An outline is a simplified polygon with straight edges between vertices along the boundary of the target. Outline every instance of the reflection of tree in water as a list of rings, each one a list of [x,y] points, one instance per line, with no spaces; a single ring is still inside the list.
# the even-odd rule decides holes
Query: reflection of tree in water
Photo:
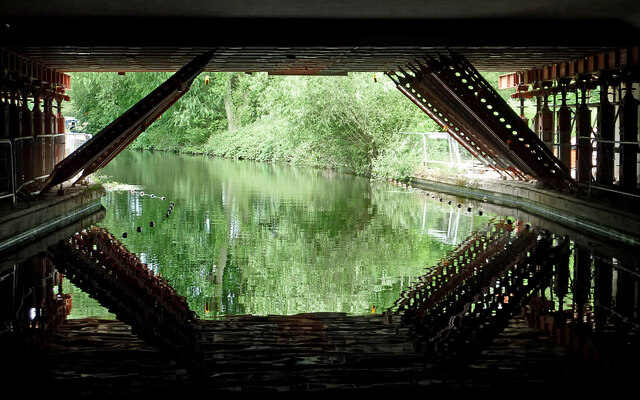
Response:
[[[451,246],[430,236],[429,232],[451,224],[450,209],[415,193],[397,193],[364,178],[312,169],[195,157],[180,157],[163,153],[125,152],[122,160],[105,171],[113,180],[145,185],[143,190],[166,196],[166,202],[129,192],[109,192],[105,201],[108,214],[104,226],[114,233],[129,232],[125,244],[138,254],[146,254],[179,292],[188,294],[191,307],[202,316],[235,310],[257,314],[346,310],[367,313],[374,304],[380,309],[392,303],[403,286],[433,261],[441,258]],[[450,231],[470,229],[474,222],[471,216],[461,213],[457,224]],[[168,201],[176,201],[170,218],[164,217]],[[156,217],[156,225],[150,229],[147,223]],[[138,225],[143,227],[142,234],[133,233]],[[129,168],[133,162],[146,168]],[[130,213],[133,204],[140,213]],[[274,294],[279,300],[269,300]]]
[[[226,265],[222,268],[214,266],[212,277],[214,278],[214,293],[211,299],[211,305],[209,311],[203,317],[233,314],[234,315],[245,314],[245,306],[238,300],[243,291],[243,286],[242,272],[239,267],[235,264],[231,253],[226,258]]]
[[[222,185],[220,201],[224,214],[224,219],[226,222],[226,230],[228,241],[223,241],[219,253],[218,263],[213,265],[211,276],[214,286],[213,290],[214,292],[211,298],[211,308],[205,303],[206,316],[214,316],[228,314],[244,314],[244,306],[240,303],[238,298],[242,293],[243,290],[241,268],[235,263],[234,252],[230,248],[239,235],[240,225],[237,218],[237,213],[233,206],[235,202],[233,195],[233,181]]]

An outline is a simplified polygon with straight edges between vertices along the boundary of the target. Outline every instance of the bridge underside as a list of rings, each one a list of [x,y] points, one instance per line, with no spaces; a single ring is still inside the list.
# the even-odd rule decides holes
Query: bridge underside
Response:
[[[640,38],[640,10],[635,0],[581,0],[555,1],[497,0],[480,4],[473,0],[402,1],[400,5],[383,0],[291,0],[227,2],[202,0],[149,0],[134,2],[123,0],[102,1],[52,0],[34,6],[19,0],[4,0],[0,6],[0,46],[24,56],[36,63],[61,71],[176,71],[200,54],[216,49],[216,55],[206,67],[206,71],[261,71],[292,74],[343,74],[349,71],[388,71],[411,62],[417,57],[432,56],[449,48],[462,55],[481,71],[515,71],[533,68],[623,47],[637,45]]]
[[[639,36],[635,27],[619,20],[569,19],[540,20],[535,18],[425,19],[405,18],[401,19],[383,18],[368,19],[306,18],[283,19],[275,18],[145,18],[128,16],[116,19],[103,17],[60,17],[52,18],[18,17],[4,19],[0,35],[4,47],[28,58],[34,62],[61,71],[176,71],[201,53],[216,50],[216,56],[205,66],[207,71],[267,72],[275,74],[342,75],[348,72],[387,71],[413,61],[417,57],[432,56],[450,49],[464,56],[478,69],[484,71],[519,71],[636,44]],[[40,32],[54,32],[44,36]]]

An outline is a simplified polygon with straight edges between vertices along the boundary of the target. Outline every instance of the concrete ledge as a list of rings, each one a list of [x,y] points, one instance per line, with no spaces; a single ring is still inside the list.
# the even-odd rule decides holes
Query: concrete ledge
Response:
[[[61,228],[102,209],[101,198],[105,193],[104,187],[97,185],[89,187],[66,188],[64,195],[52,194],[47,194],[43,199],[32,202],[29,208],[13,210],[0,217],[0,253],[25,245],[51,232]]]
[[[532,183],[522,182],[490,180],[473,182],[473,186],[462,186],[454,182],[441,182],[415,177],[410,180],[414,187],[427,188],[476,200],[482,200],[485,196],[488,202],[525,211],[576,229],[586,230],[597,235],[635,245],[640,245],[640,215],[624,212],[607,206],[551,191],[535,188]]]
[[[104,219],[106,211],[102,206],[99,211],[75,221],[70,224],[55,230],[36,239],[31,241],[27,245],[22,245],[14,250],[6,253],[2,253],[0,260],[0,274],[17,264],[46,250],[51,246],[56,244],[61,240],[67,239],[77,232],[98,222]]]

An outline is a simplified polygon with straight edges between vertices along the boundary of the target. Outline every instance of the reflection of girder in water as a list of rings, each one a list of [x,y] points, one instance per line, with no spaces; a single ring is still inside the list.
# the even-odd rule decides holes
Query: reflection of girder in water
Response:
[[[493,267],[491,273],[474,281],[474,288],[469,285],[465,287],[465,291],[471,295],[475,293],[474,297],[468,296],[456,296],[456,300],[460,303],[462,298],[469,299],[472,301],[464,304],[460,312],[449,318],[449,324],[437,333],[435,337],[439,338],[452,329],[455,320],[470,312],[470,306],[473,302],[477,302],[481,299],[486,298],[493,287],[500,286],[500,281],[508,275],[513,268],[524,261],[527,253],[536,245],[536,238],[534,234],[530,234],[526,236],[522,236],[511,243],[491,261]]]
[[[529,251],[520,253],[516,262],[479,291],[470,302],[466,303],[460,312],[450,317],[449,323],[433,337],[429,338],[429,344],[428,348],[436,358],[445,358],[468,357],[474,355],[488,344],[508,325],[509,318],[518,313],[534,292],[550,281],[554,268],[568,250],[568,240],[561,241],[557,246],[552,246],[553,238],[549,235],[543,234]]]
[[[555,247],[551,246],[553,239],[548,234],[522,228],[521,224],[515,225],[499,221],[482,232],[474,233],[464,241],[428,274],[420,278],[419,282],[403,293],[401,298],[396,302],[397,312],[403,312],[404,322],[412,322],[417,332],[428,345],[431,350],[438,349],[438,345],[457,346],[454,340],[461,332],[460,322],[465,320],[470,328],[464,331],[472,336],[479,332],[490,332],[482,325],[496,316],[496,311],[508,308],[512,313],[514,305],[521,305],[549,270],[545,267],[559,260],[558,253],[566,248],[566,243]],[[492,295],[503,288],[509,288],[506,296]],[[473,337],[461,340],[474,342]],[[505,327],[498,323],[495,327]],[[523,284],[527,278],[531,281]],[[507,315],[500,311],[500,316]]]
[[[558,259],[557,252],[566,248],[566,244],[551,248],[552,238],[544,232],[540,233],[534,230],[524,229],[521,224],[512,224],[506,221],[498,221],[489,225],[488,229],[471,235],[465,240],[445,259],[418,280],[419,281],[402,294],[395,307],[397,312],[402,312],[405,322],[412,322],[420,335],[432,345],[450,340],[452,331],[458,333],[460,321],[476,318],[491,319],[492,315],[486,316],[477,311],[476,304],[489,304],[488,296],[498,288],[503,288],[511,285],[509,296],[504,301],[509,302],[510,296],[518,304],[529,295],[534,285],[522,284],[522,274],[529,274],[527,279],[532,278],[538,279],[548,271],[537,272],[536,268],[554,262]],[[501,308],[503,303],[494,302],[488,309],[490,313]]]
[[[513,226],[509,224],[488,225],[486,230],[473,233],[467,239],[460,243],[456,249],[450,252],[449,256],[434,267],[426,274],[419,278],[418,282],[402,293],[401,297],[396,303],[397,311],[410,310],[414,312],[422,308],[422,303],[436,301],[438,293],[442,295],[444,290],[452,286],[447,279],[456,274],[462,276],[466,273],[472,273],[481,266],[482,262],[501,250],[509,239]]]
[[[135,255],[127,250],[107,230],[96,228],[74,235],[70,240],[50,249],[55,267],[66,273],[70,281],[88,293],[117,316],[119,320],[132,326],[133,330],[142,338],[170,353],[185,364],[189,371],[198,375],[206,371],[201,352],[197,343],[192,323],[195,316],[189,308],[185,298],[179,295],[161,278],[153,274]]]
[[[399,310],[405,311],[405,319],[422,320],[428,315],[430,309],[444,303],[447,298],[452,292],[457,291],[464,285],[468,285],[472,279],[481,277],[488,273],[487,269],[495,257],[499,256],[512,239],[509,229],[495,228],[483,234],[473,235],[452,252],[450,256],[442,262],[426,276],[426,281],[412,290],[409,294],[409,301],[404,302]]]

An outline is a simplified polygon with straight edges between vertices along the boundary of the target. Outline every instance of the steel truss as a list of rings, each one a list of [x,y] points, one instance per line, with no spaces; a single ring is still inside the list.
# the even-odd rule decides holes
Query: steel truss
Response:
[[[427,57],[397,70],[385,73],[395,82],[397,87],[473,155],[490,167],[513,178],[524,180],[536,179],[555,189],[569,189],[574,187],[570,173],[567,169],[474,67],[461,55],[454,53],[437,57]]]

